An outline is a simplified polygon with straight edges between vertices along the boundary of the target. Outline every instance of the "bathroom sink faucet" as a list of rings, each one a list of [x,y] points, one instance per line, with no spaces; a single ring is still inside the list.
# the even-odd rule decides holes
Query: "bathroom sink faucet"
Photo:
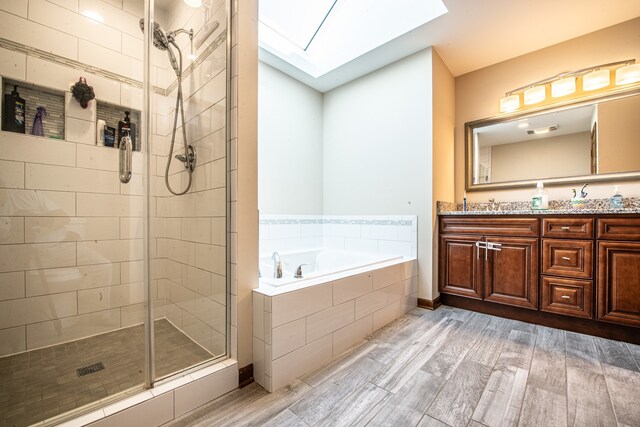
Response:
[[[273,251],[272,258],[274,262],[273,272],[274,271],[273,277],[276,278],[282,278],[282,267],[281,260],[280,256],[277,251]]]
[[[496,206],[495,199],[493,198],[489,198],[489,205],[488,210],[492,211],[495,210],[496,210]]]

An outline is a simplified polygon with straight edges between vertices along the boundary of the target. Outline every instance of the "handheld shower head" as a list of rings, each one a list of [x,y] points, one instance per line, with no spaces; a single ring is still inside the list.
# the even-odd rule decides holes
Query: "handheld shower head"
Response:
[[[164,51],[168,50],[169,44],[169,40],[166,35],[164,31],[158,23],[154,21],[153,42],[154,46],[159,49]],[[144,19],[140,19],[139,24],[141,31],[144,32]]]
[[[153,41],[153,45],[160,50],[168,52],[169,59],[172,67],[177,75],[181,75],[181,71],[174,53],[170,48],[170,45],[173,41],[172,33],[166,34],[160,25],[156,22],[154,22]],[[144,32],[144,19],[140,19],[139,24],[141,31]]]

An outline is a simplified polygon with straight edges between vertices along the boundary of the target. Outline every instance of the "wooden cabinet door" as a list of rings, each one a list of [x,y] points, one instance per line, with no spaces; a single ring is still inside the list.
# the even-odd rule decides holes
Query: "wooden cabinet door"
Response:
[[[475,244],[482,236],[451,236],[447,235],[440,238],[439,255],[439,290],[443,293],[454,294],[476,299],[482,299],[481,291],[479,269],[478,249]]]
[[[534,238],[525,238],[491,237],[486,239],[487,242],[501,244],[501,251],[493,250],[487,250],[487,259],[484,264],[484,300],[531,309],[538,309],[538,240]]]
[[[633,326],[640,326],[640,243],[632,242],[627,243],[606,241],[599,241],[598,245],[597,308],[598,320]]]

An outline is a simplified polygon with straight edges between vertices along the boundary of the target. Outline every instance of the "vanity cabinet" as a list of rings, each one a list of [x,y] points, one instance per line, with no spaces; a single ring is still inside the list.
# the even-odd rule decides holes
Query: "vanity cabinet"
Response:
[[[640,327],[640,215],[578,215],[502,216],[444,215],[439,216],[439,289],[443,303],[555,327],[640,343],[640,333],[633,327]]]
[[[539,219],[508,218],[456,218],[447,217],[440,220],[440,292],[464,296],[470,298],[531,309],[537,309],[538,305],[538,236]],[[459,234],[448,234],[452,231]]]

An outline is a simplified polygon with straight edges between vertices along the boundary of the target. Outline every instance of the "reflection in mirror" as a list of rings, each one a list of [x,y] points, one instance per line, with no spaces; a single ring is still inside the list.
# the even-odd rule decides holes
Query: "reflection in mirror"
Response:
[[[640,96],[636,95],[595,103],[571,107],[549,112],[542,112],[501,121],[489,120],[468,125],[467,141],[471,178],[470,187],[477,185],[515,183],[520,181],[557,180],[607,174],[635,172],[640,171]]]

